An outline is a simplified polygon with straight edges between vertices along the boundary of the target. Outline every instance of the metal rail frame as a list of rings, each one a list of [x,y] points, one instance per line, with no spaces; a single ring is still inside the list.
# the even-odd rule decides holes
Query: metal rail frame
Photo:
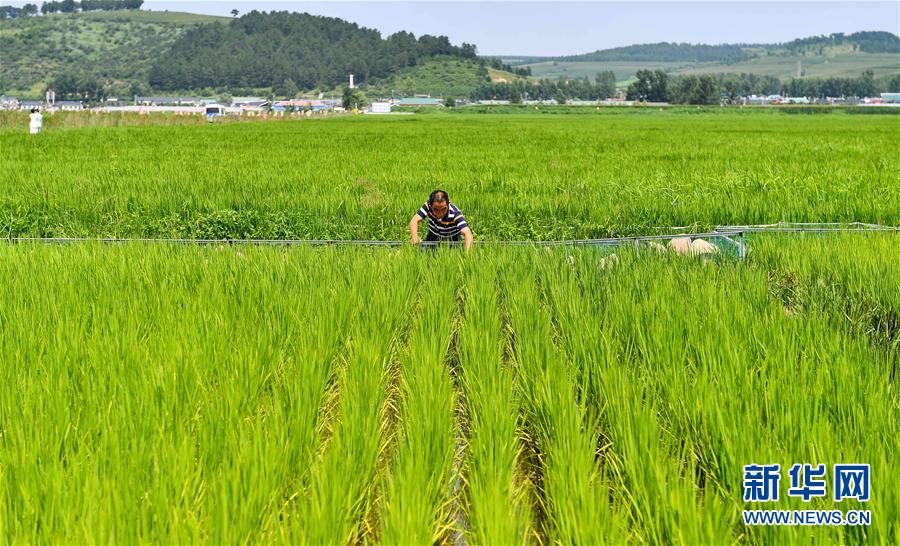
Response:
[[[478,246],[516,246],[520,247],[591,246],[609,247],[631,244],[638,248],[641,242],[664,241],[685,237],[700,239],[722,239],[737,247],[739,260],[745,258],[747,253],[745,235],[756,233],[782,233],[893,232],[900,233],[900,227],[857,222],[847,224],[833,223],[794,223],[780,222],[774,224],[716,226],[713,231],[694,233],[689,232],[652,235],[590,239],[518,241],[475,241]],[[191,245],[305,246],[352,246],[399,247],[408,244],[404,241],[394,240],[278,239],[200,239],[178,238],[132,238],[110,237],[91,238],[83,237],[10,237],[5,239],[7,243],[33,243],[56,244],[91,243],[118,244],[133,243],[157,243]],[[455,241],[446,243],[432,242],[421,242],[422,247],[435,246],[439,244],[458,245],[463,243]],[[686,227],[671,227],[670,231],[692,228]]]

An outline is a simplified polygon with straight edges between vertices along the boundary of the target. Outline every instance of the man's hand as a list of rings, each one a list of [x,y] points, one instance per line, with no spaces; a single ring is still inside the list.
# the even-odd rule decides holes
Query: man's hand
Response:
[[[464,248],[467,253],[471,251],[473,245],[474,239],[473,235],[471,231],[467,226],[461,230],[461,234],[463,235],[464,239]]]
[[[421,217],[416,214],[411,218],[409,225],[410,236],[412,245],[417,245],[421,243],[421,240],[418,234],[418,227],[421,220]]]

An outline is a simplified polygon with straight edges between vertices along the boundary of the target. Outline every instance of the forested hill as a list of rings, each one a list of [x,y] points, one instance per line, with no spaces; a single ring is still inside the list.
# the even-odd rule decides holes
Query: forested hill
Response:
[[[79,13],[61,13],[20,17],[14,20],[0,18],[0,94],[9,94],[21,97],[40,97],[47,87],[74,81],[78,83],[81,93],[103,88],[108,95],[128,96],[134,94],[148,94],[147,76],[153,63],[167,54],[170,47],[184,32],[203,24],[229,24],[229,18],[175,12],[125,10],[121,11],[95,11]]]
[[[47,87],[53,87],[59,97],[97,100],[110,96],[124,97],[155,92],[254,93],[267,89],[289,96],[298,90],[331,89],[347,80],[348,74],[353,73],[358,83],[386,80],[403,69],[430,59],[455,59],[488,62],[477,58],[474,44],[452,45],[447,37],[400,32],[383,38],[380,32],[338,19],[290,12],[253,12],[234,18],[201,16],[187,13],[130,10],[113,12],[73,12],[0,19],[0,93],[39,98]]]
[[[826,47],[850,45],[855,51],[866,53],[885,53],[900,54],[900,37],[889,32],[877,31],[862,31],[847,35],[840,33],[798,39],[785,43],[769,47],[773,49],[780,48],[793,52],[816,51]]]
[[[373,78],[385,77],[398,70],[437,55],[467,58],[476,58],[474,45],[453,46],[446,36],[421,35],[418,39],[409,32],[398,32],[384,39],[378,31],[339,19],[302,13],[278,12],[263,13],[254,11],[233,21],[228,25],[207,25],[187,32],[175,42],[167,55],[157,60],[149,74],[149,84],[155,88],[167,89],[234,86],[275,87],[289,82],[302,89],[333,87],[345,81],[350,73],[354,74],[357,82],[363,83]]]
[[[761,54],[817,52],[822,48],[840,46],[848,46],[854,51],[866,53],[900,53],[900,37],[889,32],[877,31],[863,31],[850,34],[837,33],[798,39],[784,43],[760,44],[728,44],[714,45],[664,42],[645,44],[640,44],[595,51],[587,54],[553,57],[537,57],[519,58],[520,63],[547,61],[574,62],[683,62],[700,63],[707,62],[730,63],[738,62],[752,58]]]
[[[660,61],[666,62],[675,61],[700,62],[735,62],[748,58],[749,54],[739,45],[711,45],[662,42],[658,43],[634,45],[597,51],[581,55],[558,57],[552,60],[575,61]]]

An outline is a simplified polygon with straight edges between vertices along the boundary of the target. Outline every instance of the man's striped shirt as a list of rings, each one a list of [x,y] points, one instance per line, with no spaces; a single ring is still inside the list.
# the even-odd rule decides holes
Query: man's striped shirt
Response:
[[[423,219],[428,219],[428,233],[441,238],[450,238],[458,236],[463,228],[468,227],[465,218],[459,209],[451,203],[448,203],[448,209],[443,218],[438,219],[433,216],[431,206],[426,202],[419,210],[417,214]]]

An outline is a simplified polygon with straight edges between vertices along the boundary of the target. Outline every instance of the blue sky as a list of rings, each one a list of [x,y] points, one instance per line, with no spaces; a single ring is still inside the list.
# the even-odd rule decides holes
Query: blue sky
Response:
[[[300,11],[342,18],[381,31],[384,35],[406,29],[417,35],[425,33],[447,35],[455,43],[468,42],[476,44],[481,54],[500,55],[566,55],[638,43],[669,41],[697,43],[751,43],[788,41],[800,37],[838,32],[850,33],[861,30],[886,30],[900,35],[900,4],[897,0],[872,2],[826,1],[756,1],[752,2],[730,1],[680,2],[676,1],[600,2],[449,2],[441,1],[395,2],[371,1],[317,2],[251,0],[199,1],[145,0],[144,9],[179,11],[224,15],[237,8],[241,13],[254,9]],[[4,4],[20,5],[25,2],[2,0]]]

